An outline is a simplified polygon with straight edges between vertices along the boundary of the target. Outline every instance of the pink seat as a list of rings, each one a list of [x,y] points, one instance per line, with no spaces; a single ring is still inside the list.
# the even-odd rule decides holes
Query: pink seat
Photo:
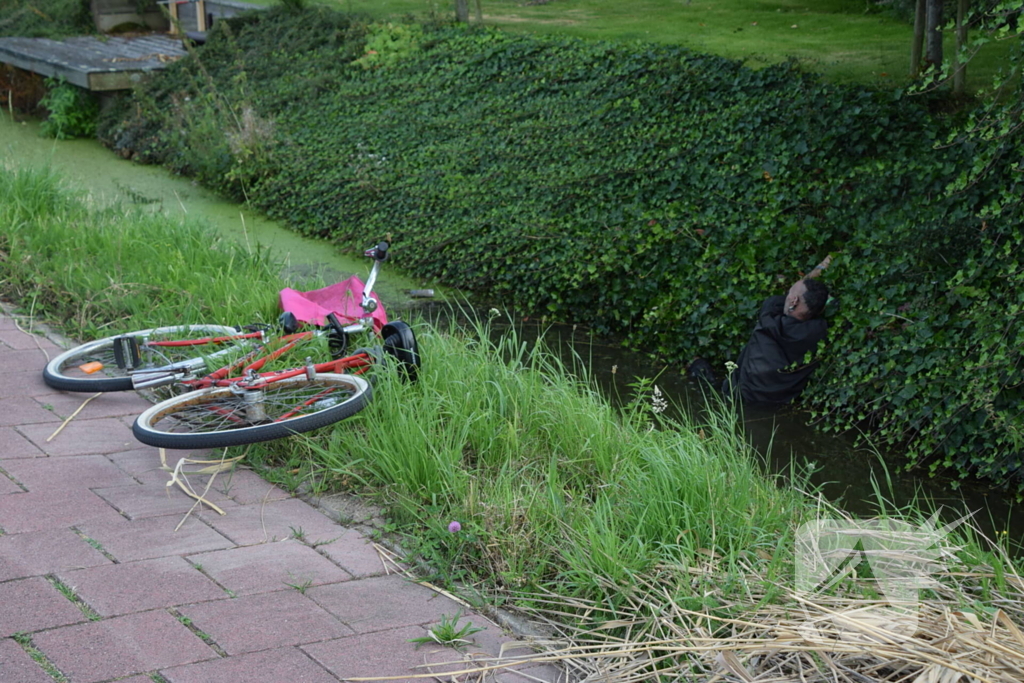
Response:
[[[321,326],[326,323],[325,316],[333,311],[344,325],[358,321],[364,314],[360,305],[364,287],[363,281],[358,276],[352,276],[348,280],[320,289],[307,292],[300,292],[290,288],[283,289],[280,293],[280,303],[284,311],[293,313],[300,322],[312,323]],[[376,293],[370,295],[378,304],[376,309],[372,314],[374,332],[379,334],[380,330],[388,322],[385,310]]]

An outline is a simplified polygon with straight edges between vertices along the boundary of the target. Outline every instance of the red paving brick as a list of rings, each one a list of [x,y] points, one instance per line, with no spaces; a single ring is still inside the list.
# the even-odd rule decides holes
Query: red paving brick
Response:
[[[20,645],[10,638],[0,639],[0,681],[15,683],[53,683],[53,679],[28,655]]]
[[[458,603],[425,587],[398,576],[392,575],[311,588],[306,592],[313,600],[358,632],[363,633],[438,621],[444,616],[451,616],[462,609]]]
[[[117,392],[105,393],[90,399],[95,394],[91,393],[77,393],[61,392],[51,396],[44,397],[38,400],[52,407],[53,411],[63,420],[82,408],[74,420],[82,420],[109,417],[128,417],[132,419],[152,404],[133,392]],[[87,399],[88,403],[82,407]]]
[[[131,476],[118,468],[108,459],[101,455],[82,455],[73,457],[27,459],[11,461],[5,464],[3,468],[11,476],[25,486],[30,492],[39,489],[60,490],[109,486],[129,485],[138,486]]]
[[[219,660],[162,670],[161,675],[170,683],[256,683],[262,681],[296,683],[338,683],[336,679],[299,650],[289,647],[235,656]]]
[[[25,491],[16,483],[0,472],[0,495],[15,493],[21,493]],[[9,462],[15,462],[14,460]]]
[[[0,371],[7,373],[29,373],[33,374],[38,382],[42,385],[42,369],[45,365],[47,358],[45,353],[31,344],[31,348],[17,349],[7,348],[0,355]],[[40,368],[37,372],[31,373],[33,368]]]
[[[165,484],[170,478],[170,472],[162,470],[158,450],[138,443],[138,448],[122,452],[109,454],[106,457],[122,470],[128,473],[143,484]],[[172,459],[168,457],[169,464]]]
[[[24,370],[24,369],[8,371],[0,369],[4,374],[4,380],[0,385],[0,398],[23,397],[33,397],[45,402],[48,397],[56,395],[56,391],[47,386],[43,379],[42,371]],[[39,366],[41,368],[43,364],[41,362]]]
[[[33,644],[74,683],[92,683],[217,658],[218,654],[172,615],[162,609],[47,631],[33,636]]]
[[[0,327],[0,344],[16,350],[32,350],[45,349],[52,357],[60,348],[44,336],[25,331],[24,327],[20,330],[10,322],[10,327]],[[9,321],[6,317],[2,320]]]
[[[105,616],[114,616],[157,608],[205,601],[226,599],[228,595],[224,591],[184,559],[179,557],[164,558],[76,570],[59,572],[58,577],[67,584],[75,587],[77,594],[99,614]]]
[[[41,577],[30,578],[0,583],[0,637],[7,637],[20,632],[29,632],[77,623],[86,619],[81,610],[62,594],[48,581]]]
[[[346,581],[353,577],[311,548],[296,540],[285,540],[276,542],[191,555],[188,559],[221,585],[238,595],[279,591],[290,586],[301,586],[306,587]]]
[[[223,474],[215,480],[213,488],[234,500],[241,505],[249,505],[262,504],[291,498],[292,495],[280,488],[266,481],[250,470],[240,469],[234,472]]]
[[[191,515],[182,523],[183,514],[133,520],[125,524],[106,525],[102,524],[85,524],[79,527],[80,531],[101,545],[104,550],[120,562],[127,562],[171,556],[180,556],[233,547],[233,543],[202,522],[198,517]]]
[[[317,546],[317,551],[329,558],[355,577],[360,578],[383,575],[386,571],[380,555],[377,551],[372,541],[353,529],[345,529],[335,542]]]
[[[58,529],[0,536],[0,581],[54,573],[66,570],[111,564],[110,560],[69,529]]]
[[[454,670],[450,667],[434,666],[439,662],[449,662],[463,658],[457,651],[432,645],[420,646],[409,641],[424,635],[424,629],[417,627],[405,627],[386,631],[308,645],[301,648],[326,669],[342,680],[357,677],[390,676],[395,683],[418,683],[424,679],[411,677]],[[411,678],[400,678],[406,674]]]
[[[9,426],[42,423],[48,423],[52,425],[52,429],[56,429],[63,418],[45,407],[48,403],[48,399],[44,399],[45,403],[33,399],[22,397],[13,397],[0,400],[0,425]]]
[[[207,520],[213,527],[239,545],[250,545],[288,538],[301,531],[307,543],[316,544],[330,542],[342,536],[345,529],[300,499],[289,499],[256,505],[249,505],[233,508],[230,515]]]
[[[499,666],[487,674],[509,683],[516,681],[562,681],[556,668],[533,661],[537,655],[533,650],[504,636],[498,628],[480,615],[470,614],[459,619],[460,626],[469,624],[484,629],[471,635],[459,650],[434,643],[412,642],[425,636],[432,625],[410,626],[302,646],[310,656],[341,679],[356,677],[393,676],[399,681],[410,683],[421,680],[413,677],[436,673],[438,680],[447,680],[457,672]],[[478,671],[457,680],[478,680],[482,672]],[[523,677],[527,673],[535,678]]]
[[[94,488],[93,492],[130,519],[138,519],[176,514],[186,515],[196,502],[176,486],[168,487],[165,482],[152,484],[120,486],[105,488]],[[236,503],[211,490],[205,497],[211,502],[224,509]],[[206,507],[196,506],[192,514],[213,516],[219,514]],[[203,489],[199,488],[201,494]]]
[[[246,596],[178,608],[181,613],[192,620],[194,626],[210,636],[216,644],[229,654],[238,654],[333,639],[352,634],[352,631],[295,589],[286,589],[280,592]]]
[[[44,457],[46,454],[13,427],[0,427],[0,462],[10,459]]]
[[[494,673],[493,683],[535,683],[539,681],[547,683],[567,683],[571,680],[566,672],[549,663],[541,663],[531,666],[525,665],[508,669],[502,669]]]
[[[89,455],[113,453],[137,448],[137,443],[130,430],[130,421],[126,418],[102,418],[100,419],[76,419],[71,422],[52,440],[46,441],[54,432],[54,426],[45,424],[27,425],[19,427],[20,432],[50,456]]]
[[[118,512],[88,489],[63,491],[58,495],[46,490],[0,496],[0,527],[8,533],[15,533],[66,528],[87,522],[102,521],[112,524],[124,519]]]

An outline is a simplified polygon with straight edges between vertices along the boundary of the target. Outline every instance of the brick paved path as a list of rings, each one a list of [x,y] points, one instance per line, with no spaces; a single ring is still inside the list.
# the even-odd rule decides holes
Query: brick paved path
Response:
[[[93,400],[51,441],[46,440],[89,395],[55,392],[42,383],[42,367],[58,348],[47,339],[22,333],[9,316],[0,313],[0,618],[0,683],[113,681],[187,683],[334,682],[369,676],[401,681],[452,680],[451,676],[428,676],[467,667],[450,663],[505,654],[503,661],[531,655],[480,614],[466,613],[463,620],[486,628],[465,651],[410,643],[443,617],[457,614],[460,604],[387,568],[379,552],[360,532],[339,525],[313,507],[243,469],[217,478],[210,499],[226,513],[195,512],[174,532],[194,502],[177,488],[167,488],[168,474],[160,470],[158,451],[134,441],[129,427],[146,402],[134,393],[105,394]],[[564,681],[552,665],[533,662],[487,673],[482,681]],[[477,673],[455,680],[482,680]]]

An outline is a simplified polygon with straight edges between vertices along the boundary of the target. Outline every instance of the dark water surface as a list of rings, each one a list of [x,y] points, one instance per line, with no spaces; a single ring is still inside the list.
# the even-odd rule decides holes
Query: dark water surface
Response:
[[[222,234],[268,246],[287,263],[286,275],[298,282],[318,272],[339,281],[354,273],[365,277],[370,265],[364,259],[343,254],[331,243],[304,238],[236,204],[223,199],[161,168],[142,166],[123,160],[91,140],[57,142],[39,137],[37,124],[13,122],[8,115],[0,115],[0,163],[51,165],[66,175],[72,183],[88,190],[99,204],[114,201],[143,205],[169,214],[198,217]],[[918,498],[949,508],[944,516],[950,520],[966,511],[975,511],[977,524],[989,534],[1009,530],[1012,538],[1020,539],[1024,528],[1024,513],[1013,506],[1005,495],[974,483],[955,488],[949,480],[900,473],[891,465],[891,490],[877,454],[855,446],[852,438],[823,434],[806,425],[809,416],[798,412],[771,413],[748,411],[744,417],[745,430],[755,448],[769,455],[774,470],[784,472],[792,464],[815,463],[817,471],[812,480],[828,498],[853,513],[868,515],[876,513],[873,477],[896,507]],[[574,351],[589,361],[594,378],[613,400],[628,400],[635,377],[656,378],[656,383],[672,404],[698,411],[703,404],[700,388],[686,379],[684,368],[662,368],[643,355],[626,351],[613,342],[594,339],[584,330],[566,326],[542,326],[528,320],[515,325],[525,339],[545,329],[545,339],[569,359]],[[436,302],[418,306],[408,295],[409,290],[436,288],[430,283],[404,275],[388,263],[377,289],[393,314],[404,311],[430,319],[450,318],[451,307]],[[429,362],[429,349],[425,349],[425,362]],[[890,454],[889,463],[900,462]]]

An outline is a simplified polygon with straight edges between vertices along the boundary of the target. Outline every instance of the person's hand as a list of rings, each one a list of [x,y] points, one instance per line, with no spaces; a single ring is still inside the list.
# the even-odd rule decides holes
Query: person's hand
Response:
[[[827,255],[817,267],[816,265],[816,270],[823,271],[828,268],[832,261],[832,255]]]

